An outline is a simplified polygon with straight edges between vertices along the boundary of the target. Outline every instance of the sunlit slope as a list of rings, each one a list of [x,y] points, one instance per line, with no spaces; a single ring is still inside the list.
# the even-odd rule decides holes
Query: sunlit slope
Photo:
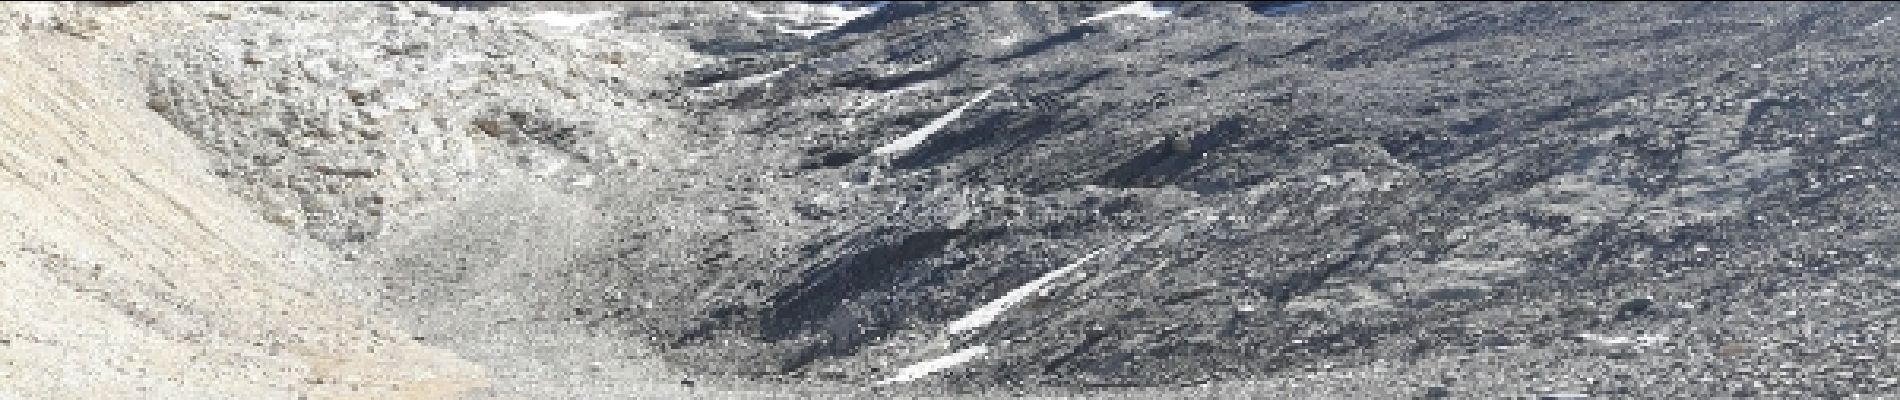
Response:
[[[187,138],[132,97],[132,85],[79,43],[51,37],[0,37],[0,171],[0,398],[243,398],[446,398],[482,384],[482,370],[447,353],[417,344],[406,335],[328,297],[317,279],[324,256],[259,217],[207,175],[203,157]]]

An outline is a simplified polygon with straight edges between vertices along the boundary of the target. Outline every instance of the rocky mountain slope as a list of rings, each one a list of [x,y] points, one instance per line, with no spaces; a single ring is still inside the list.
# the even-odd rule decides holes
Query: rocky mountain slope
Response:
[[[1892,5],[1848,3],[1043,3],[885,2],[836,6],[744,2],[662,6],[599,1],[86,6],[12,12],[0,27],[94,43],[128,72],[133,108],[174,128],[207,163],[177,170],[214,174],[251,224],[324,255],[311,282],[489,370],[491,387],[468,395],[540,397],[1001,394],[1216,397],[1892,395],[1895,391],[1894,268],[1894,131]],[[184,21],[162,34],[119,35],[128,16]]]
[[[1406,371],[1416,390],[1450,393],[1846,393],[1887,390],[1892,338],[1868,312],[1890,312],[1891,261],[1885,248],[1886,191],[1892,102],[1880,95],[1891,58],[1880,52],[1891,8],[1837,4],[1768,5],[1324,4],[1279,17],[1260,16],[1230,5],[1188,4],[1161,18],[1132,13],[1094,20],[1107,7],[993,4],[942,8],[862,35],[735,69],[782,71],[755,84],[713,88],[687,100],[700,108],[735,109],[704,125],[761,137],[786,137],[808,157],[780,169],[841,184],[826,195],[860,199],[808,205],[806,216],[837,226],[786,247],[787,253],[711,260],[732,294],[678,293],[681,315],[715,315],[715,319],[665,318],[661,331],[681,349],[727,348],[730,338],[751,338],[757,350],[735,363],[688,355],[691,362],[746,372],[880,382],[914,361],[981,348],[983,356],[927,380],[958,388],[1028,385],[1067,387],[1177,385],[1308,376],[1312,371],[1373,365],[1450,364],[1443,376]],[[1466,382],[1462,371],[1497,364],[1551,371],[1508,382]],[[1840,372],[1833,377],[1759,370],[1786,362]],[[1650,383],[1557,372],[1574,368],[1662,378]]]
[[[359,305],[340,300],[320,285],[323,266],[333,258],[327,249],[305,245],[290,233],[256,218],[248,204],[224,191],[207,169],[208,162],[186,136],[144,106],[136,82],[70,38],[28,36],[0,38],[0,137],[0,269],[0,391],[2,398],[441,398],[486,384],[483,370],[449,352],[417,344],[390,323],[366,318]]]

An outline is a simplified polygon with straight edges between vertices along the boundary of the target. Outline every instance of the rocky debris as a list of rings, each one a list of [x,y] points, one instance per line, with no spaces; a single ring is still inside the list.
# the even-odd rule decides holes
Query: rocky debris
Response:
[[[276,5],[197,14],[215,22],[130,47],[151,107],[215,156],[211,168],[268,218],[358,260],[336,268],[386,286],[365,289],[430,336],[488,335],[459,348],[505,370],[525,367],[483,348],[560,324],[582,325],[545,335],[605,349],[636,342],[700,387],[763,385],[770,390],[874,386],[881,393],[1157,394],[1156,387],[1193,387],[1174,396],[1248,397],[1262,393],[1311,393],[1316,397],[1632,395],[1636,396],[1893,394],[1889,309],[1892,173],[1890,73],[1894,7],[1880,4],[1206,3],[889,3],[817,35],[785,31],[767,4],[651,5],[584,3]],[[31,29],[59,31],[56,14],[23,14]],[[588,357],[571,354],[540,360],[547,366]]]
[[[647,37],[610,30],[569,31],[531,18],[529,13],[459,12],[431,5],[394,3],[370,6],[286,4],[280,17],[257,16],[181,35],[141,49],[136,55],[147,77],[152,107],[222,157],[216,173],[233,181],[240,192],[299,231],[333,244],[365,243],[378,233],[386,220],[446,200],[438,195],[458,191],[457,185],[488,185],[487,178],[519,173],[557,187],[584,186],[604,169],[665,163],[650,151],[665,148],[666,113],[643,100],[662,87],[666,70],[683,68],[694,62],[694,55]],[[338,24],[343,19],[361,19],[362,24]]]
[[[984,344],[987,355],[913,384],[949,388],[1181,385],[1272,377],[1278,382],[1312,382],[1314,371],[1477,352],[1514,360],[1562,357],[1555,339],[1607,332],[1705,332],[1738,317],[1789,330],[1761,290],[1823,291],[1841,301],[1892,308],[1876,288],[1848,289],[1838,280],[1803,276],[1882,276],[1888,255],[1873,241],[1881,211],[1848,204],[1883,191],[1884,143],[1872,139],[1893,100],[1878,96],[1881,37],[1889,7],[1684,5],[1675,8],[1575,5],[1322,4],[1276,18],[1215,4],[1186,4],[1165,19],[1118,16],[1078,25],[1103,10],[1091,7],[1002,4],[955,6],[773,61],[783,72],[706,86],[687,102],[731,112],[701,125],[758,136],[796,136],[804,176],[833,177],[871,203],[804,207],[852,233],[808,242],[799,259],[719,260],[714,280],[768,297],[695,293],[657,304],[689,306],[655,315],[714,315],[696,327],[662,319],[679,362],[731,373],[876,382],[905,364]],[[1007,292],[1100,249],[1088,271],[972,334],[944,336],[943,326]],[[1569,383],[1591,393],[1730,393],[1691,376],[1719,376],[1740,366],[1712,361],[1647,386]],[[1883,339],[1861,339],[1820,351],[1842,361],[1818,361],[1857,377],[1890,374],[1887,367],[1845,360],[1883,348]],[[1808,375],[1809,380],[1767,382],[1753,393],[1844,393],[1892,388]],[[873,150],[927,125],[991,88],[998,90],[901,155],[880,158]],[[1654,314],[1616,311],[1638,297],[1659,304],[1706,301],[1706,293],[1737,293],[1721,302]],[[1668,365],[1658,349],[1617,350],[1618,365]],[[1710,333],[1682,351],[1702,355],[1745,334]],[[956,198],[1038,198],[1017,207]],[[1491,393],[1531,393],[1533,387],[1482,386]],[[1468,382],[1443,387],[1454,394],[1480,389]],[[1866,319],[1843,316],[1833,322],[1859,326]]]
[[[135,79],[70,37],[0,36],[0,139],[0,293],[0,380],[0,398],[446,398],[486,385],[483,369],[442,350],[417,344],[386,321],[373,318],[320,283],[332,256],[257,217],[248,203],[224,191],[207,169],[207,159],[186,134],[171,128],[159,115],[141,108]]]

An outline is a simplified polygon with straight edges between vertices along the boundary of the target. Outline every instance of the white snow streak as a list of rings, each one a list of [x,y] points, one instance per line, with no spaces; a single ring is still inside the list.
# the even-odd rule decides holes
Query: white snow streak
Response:
[[[793,65],[784,67],[779,69],[764,73],[741,78],[728,82],[732,85],[739,86],[750,86],[760,84],[780,76],[799,65],[795,64]],[[727,84],[725,81],[719,85]]]
[[[1101,253],[1105,249],[1098,249],[1084,257],[1062,268],[1052,271],[1033,281],[1012,290],[1001,297],[975,310],[961,318],[950,323],[946,328],[951,335],[988,325],[1006,311],[1051,283],[1071,273]]]
[[[704,87],[697,88],[697,90],[706,90],[730,87],[749,87],[764,84],[783,75],[788,72],[800,66],[800,64],[794,64],[771,71],[715,83]]]
[[[929,124],[872,151],[872,154],[885,155],[907,151],[921,144],[927,138],[958,118],[971,107],[985,99],[1001,87],[986,90],[970,100],[932,121]]]
[[[1614,336],[1591,334],[1588,333],[1579,335],[1581,338],[1595,342],[1608,345],[1654,345],[1667,342],[1671,339],[1666,336],[1640,336],[1636,337]]]
[[[850,7],[834,5],[788,3],[779,5],[784,12],[780,13],[758,12],[748,12],[749,16],[756,19],[767,20],[779,19],[791,21],[795,27],[781,27],[779,31],[809,38],[821,34],[835,30],[849,22],[871,14],[885,5],[884,1],[863,7]]]
[[[893,376],[878,382],[877,385],[885,385],[912,381],[942,370],[969,362],[980,356],[986,354],[989,350],[987,346],[978,345],[963,349],[951,354],[920,362],[901,369]]]
[[[553,12],[543,12],[527,17],[527,19],[540,22],[557,27],[571,28],[580,26],[612,17],[615,13],[609,12],[579,13]]]
[[[1062,268],[1052,271],[1033,281],[1018,287],[947,325],[946,330],[953,335],[990,324],[1004,312],[1033,295],[1046,295],[1050,284],[1072,273],[1104,252],[1108,247],[1098,249]],[[1129,245],[1145,241],[1156,236],[1158,232],[1148,232],[1135,237],[1128,241]],[[1159,233],[1171,232],[1174,227],[1170,227]]]
[[[1145,18],[1158,18],[1170,16],[1173,12],[1167,9],[1157,7],[1150,1],[1136,1],[1085,19],[1080,22],[1080,24],[1087,24],[1122,15],[1128,15],[1139,16]]]
[[[1054,282],[1074,273],[1081,267],[1097,257],[1110,247],[1105,245],[1062,268],[1052,271],[1033,281],[1018,287],[949,324],[946,328],[948,335],[954,335],[991,324],[1004,312],[1031,296],[1045,296]],[[977,345],[943,356],[917,363],[899,370],[895,375],[876,384],[880,385],[911,381],[944,369],[965,363],[988,352],[989,348],[983,345]],[[1131,246],[1154,237],[1160,233],[1149,232],[1138,235],[1127,243]],[[1172,226],[1161,233],[1173,231]]]

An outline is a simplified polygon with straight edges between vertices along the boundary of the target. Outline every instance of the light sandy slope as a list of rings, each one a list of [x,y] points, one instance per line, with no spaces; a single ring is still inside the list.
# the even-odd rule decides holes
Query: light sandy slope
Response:
[[[248,398],[444,398],[483,385],[483,370],[446,352],[415,343],[409,336],[326,296],[312,267],[325,264],[325,255],[269,224],[205,173],[205,159],[186,137],[139,103],[127,89],[139,87],[104,65],[84,45],[61,38],[0,35],[0,293],[0,398]]]

